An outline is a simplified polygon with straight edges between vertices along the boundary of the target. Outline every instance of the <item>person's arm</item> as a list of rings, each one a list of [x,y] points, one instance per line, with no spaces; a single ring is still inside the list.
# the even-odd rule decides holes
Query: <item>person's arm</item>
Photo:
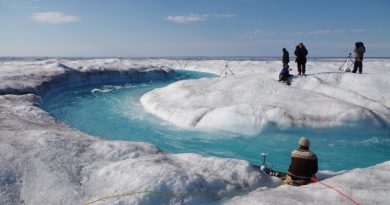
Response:
[[[313,166],[314,164],[313,169],[313,175],[315,175],[317,173],[318,169],[318,160],[319,159],[315,158],[314,162]]]

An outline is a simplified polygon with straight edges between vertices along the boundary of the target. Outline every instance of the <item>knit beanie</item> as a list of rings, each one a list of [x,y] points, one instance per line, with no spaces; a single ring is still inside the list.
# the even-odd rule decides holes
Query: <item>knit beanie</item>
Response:
[[[311,146],[310,145],[310,144],[309,140],[305,137],[301,137],[299,141],[299,145],[307,147]]]

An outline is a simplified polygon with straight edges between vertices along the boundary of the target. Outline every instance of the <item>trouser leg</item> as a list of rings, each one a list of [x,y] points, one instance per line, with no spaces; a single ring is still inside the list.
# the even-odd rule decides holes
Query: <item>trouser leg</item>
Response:
[[[359,61],[359,73],[361,74],[362,73],[363,65],[362,61]]]
[[[352,72],[352,73],[356,73],[358,67],[359,61],[357,60],[355,60],[354,65]]]
[[[298,73],[301,74],[302,70],[301,71],[302,65],[302,63],[301,62],[297,62],[297,65]]]
[[[302,74],[305,74],[306,69],[305,71],[306,63],[302,63]]]

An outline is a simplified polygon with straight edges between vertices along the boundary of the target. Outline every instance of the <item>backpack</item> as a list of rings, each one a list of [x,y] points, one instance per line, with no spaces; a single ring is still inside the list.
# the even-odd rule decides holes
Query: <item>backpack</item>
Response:
[[[362,51],[362,53],[365,53],[366,49],[363,43],[364,42],[359,42],[360,47]]]

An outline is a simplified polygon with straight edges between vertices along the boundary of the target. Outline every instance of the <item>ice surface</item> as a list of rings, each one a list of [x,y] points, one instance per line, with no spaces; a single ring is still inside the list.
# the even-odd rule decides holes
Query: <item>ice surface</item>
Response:
[[[390,181],[388,176],[390,171],[390,162],[385,162],[385,163],[364,169],[355,169],[343,174],[321,181],[327,185],[331,186],[345,194],[360,204],[389,204],[389,198],[388,194]],[[225,202],[225,204],[233,205],[270,204],[283,204],[287,205],[296,204],[354,204],[348,199],[344,197],[336,191],[326,186],[319,183],[316,183],[305,186],[299,188],[285,185],[274,189],[264,189],[260,188],[255,190],[244,196],[239,196]]]
[[[36,106],[43,94],[52,94],[64,87],[113,81],[140,80],[153,80],[169,75],[170,67],[207,71],[218,73],[226,61],[189,61],[155,59],[137,60],[104,59],[88,60],[62,60],[51,59],[39,61],[26,60],[20,61],[0,61],[0,204],[81,204],[111,196],[134,192],[152,191],[161,193],[148,192],[108,198],[93,204],[205,204],[224,196],[220,203],[235,204],[349,204],[346,200],[334,191],[317,184],[301,187],[280,186],[278,179],[261,174],[245,161],[202,156],[194,154],[167,154],[151,144],[119,141],[110,141],[88,135],[68,127],[65,123],[57,120]],[[309,64],[308,72],[318,74],[294,80],[290,87],[274,82],[280,66],[277,62],[235,61],[229,62],[239,79],[205,79],[180,82],[148,94],[143,99],[149,110],[170,121],[185,126],[212,129],[226,129],[226,125],[235,127],[240,132],[257,133],[268,123],[282,116],[282,122],[275,122],[282,126],[294,124],[319,126],[317,118],[326,118],[339,123],[351,120],[371,119],[381,126],[388,125],[389,113],[388,69],[390,65],[388,60],[365,62],[365,75],[323,73],[326,67],[321,61]],[[321,171],[325,183],[335,186],[363,204],[385,204],[389,202],[390,178],[390,162],[385,162],[376,166],[339,173]],[[248,192],[232,198],[235,194],[244,190]],[[293,105],[304,97],[303,104]],[[171,92],[171,99],[175,104],[165,98]],[[236,126],[240,120],[245,122]],[[180,195],[171,195],[171,191]],[[189,192],[186,196],[179,194]]]
[[[282,128],[294,126],[321,128],[325,126],[330,127],[352,124],[363,121],[382,128],[389,126],[390,120],[390,81],[390,67],[387,60],[370,60],[365,63],[364,75],[341,72],[337,72],[337,62],[325,61],[309,62],[307,76],[293,77],[291,87],[277,81],[281,63],[277,61],[247,61],[229,62],[229,66],[238,78],[232,77],[181,81],[145,94],[141,99],[142,104],[147,110],[163,119],[171,122],[178,126],[188,128],[221,130],[251,135],[259,134],[267,125],[274,124]],[[224,68],[225,61],[209,62],[200,61],[193,64],[188,63],[190,69],[211,71],[215,73]]]

